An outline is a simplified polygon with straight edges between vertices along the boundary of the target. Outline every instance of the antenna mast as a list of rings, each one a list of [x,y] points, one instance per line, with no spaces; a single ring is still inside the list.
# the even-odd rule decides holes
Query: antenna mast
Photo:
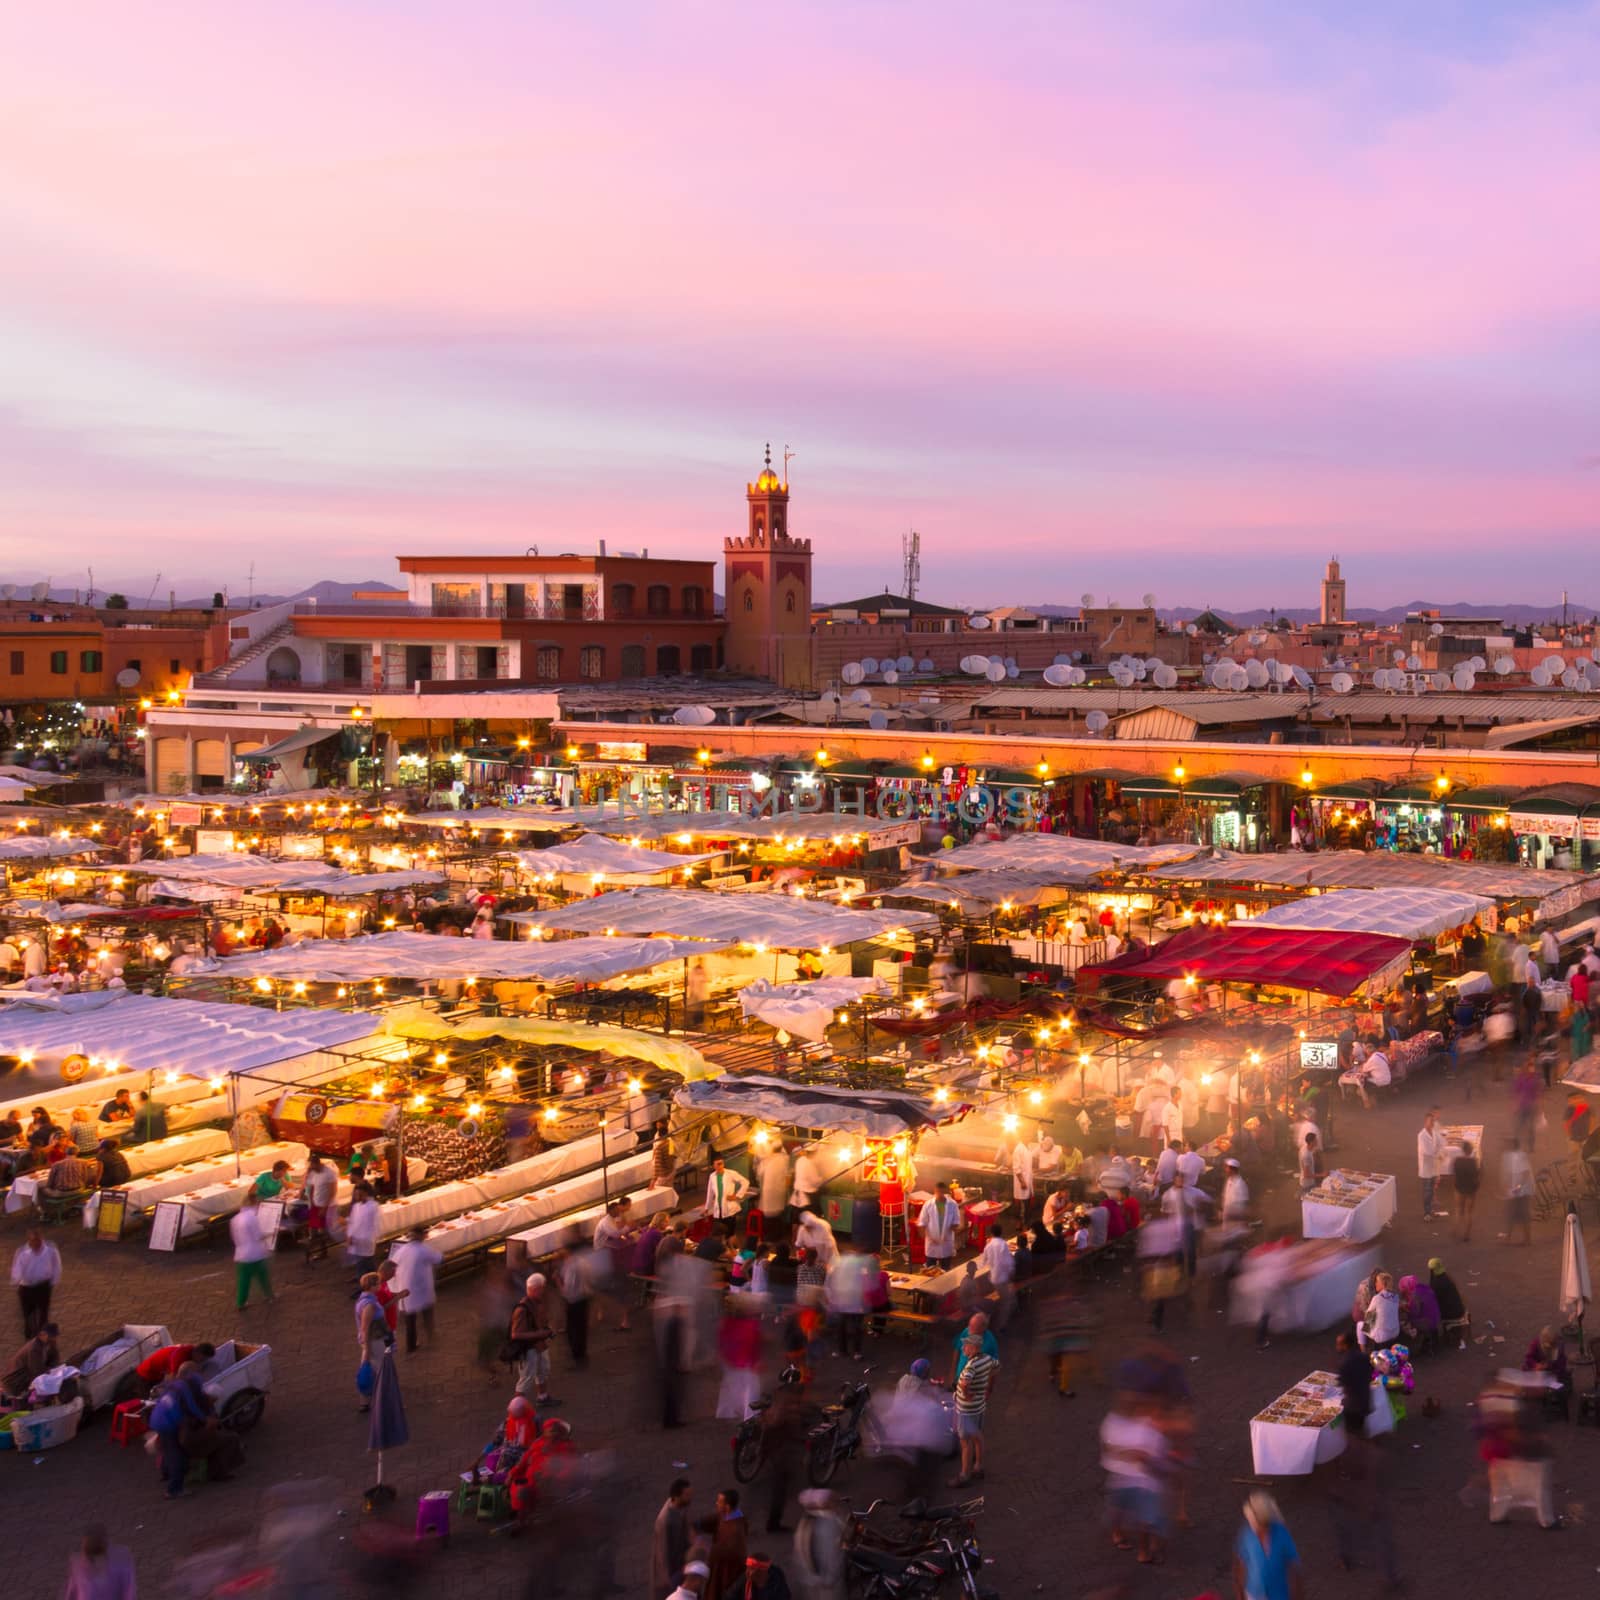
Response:
[[[914,600],[921,575],[920,558],[920,533],[911,528],[902,537],[903,566],[902,591],[907,600]]]

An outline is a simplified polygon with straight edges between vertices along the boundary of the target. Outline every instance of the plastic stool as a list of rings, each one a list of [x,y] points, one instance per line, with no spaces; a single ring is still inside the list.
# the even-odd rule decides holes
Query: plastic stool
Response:
[[[109,1436],[112,1441],[125,1448],[139,1440],[148,1432],[148,1425],[144,1414],[145,1406],[143,1401],[134,1400],[119,1403],[115,1406]]]
[[[415,1537],[420,1540],[430,1535],[437,1535],[442,1543],[448,1543],[450,1532],[450,1502],[451,1496],[449,1491],[429,1491],[418,1497]]]
[[[454,1509],[458,1514],[471,1515],[476,1511],[479,1485],[473,1479],[470,1473],[465,1473],[460,1476],[454,1494]]]
[[[510,1514],[509,1495],[504,1485],[485,1483],[479,1485],[476,1512],[478,1520],[493,1521],[504,1521]]]

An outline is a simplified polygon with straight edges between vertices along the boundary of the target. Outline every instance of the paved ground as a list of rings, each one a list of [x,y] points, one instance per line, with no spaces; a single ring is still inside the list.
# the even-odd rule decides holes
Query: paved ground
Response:
[[[136,1244],[98,1245],[59,1229],[68,1268],[56,1309],[68,1344],[118,1321],[165,1321],[183,1338],[266,1337],[274,1348],[275,1388],[240,1478],[167,1505],[148,1457],[111,1446],[103,1423],[45,1457],[0,1456],[9,1586],[17,1593],[44,1594],[60,1582],[65,1554],[85,1523],[99,1518],[135,1550],[146,1594],[167,1590],[173,1561],[194,1547],[247,1532],[264,1489],[293,1479],[320,1480],[341,1517],[328,1541],[328,1565],[351,1590],[373,1582],[353,1569],[362,1489],[373,1475],[353,1391],[354,1343],[349,1301],[337,1269],[279,1260],[279,1303],[237,1317],[231,1308],[231,1269],[222,1251],[156,1257]],[[1558,1496],[1570,1520],[1565,1532],[1488,1525],[1481,1500],[1460,1494],[1476,1471],[1468,1405],[1490,1368],[1556,1315],[1558,1225],[1537,1225],[1531,1250],[1498,1244],[1499,1204],[1487,1205],[1473,1243],[1456,1244],[1447,1223],[1421,1224],[1412,1142],[1427,1095],[1417,1086],[1375,1114],[1346,1110],[1339,1128],[1342,1160],[1400,1174],[1402,1213],[1387,1235],[1383,1258],[1399,1272],[1424,1269],[1428,1256],[1442,1253],[1466,1289],[1484,1344],[1422,1365],[1411,1418],[1393,1441],[1391,1495],[1403,1566],[1417,1597],[1456,1596],[1468,1571],[1479,1592],[1503,1593],[1530,1579],[1546,1594],[1576,1594],[1598,1564],[1587,1508],[1600,1431],[1556,1427]],[[1168,1339],[1188,1359],[1202,1431],[1191,1502],[1196,1526],[1176,1537],[1167,1566],[1144,1569],[1111,1549],[1102,1528],[1096,1432],[1105,1408],[1104,1388],[1092,1385],[1070,1400],[1055,1395],[1023,1324],[1007,1334],[995,1411],[983,1533],[992,1584],[1007,1597],[1037,1592],[1083,1596],[1122,1583],[1130,1596],[1180,1600],[1222,1580],[1250,1472],[1248,1417],[1312,1367],[1331,1364],[1332,1334],[1279,1339],[1263,1354],[1218,1314],[1198,1307],[1172,1320]],[[678,1461],[685,1461],[704,1508],[729,1474],[730,1423],[713,1421],[714,1381],[693,1381],[690,1426],[668,1436],[658,1428],[647,1335],[599,1329],[590,1370],[557,1370],[556,1390],[583,1443],[615,1448],[619,1464],[610,1534],[582,1531],[584,1541],[610,1537],[622,1593],[644,1596],[649,1523]],[[403,1386],[414,1435],[388,1463],[406,1525],[419,1492],[448,1484],[493,1432],[509,1390],[473,1365],[481,1284],[470,1279],[442,1291],[437,1345],[404,1362]],[[462,1526],[424,1576],[427,1593],[489,1597],[558,1594],[535,1543]],[[1371,1571],[1345,1577],[1334,1568],[1325,1482],[1284,1481],[1277,1489],[1308,1562],[1314,1594],[1360,1595],[1379,1591]],[[1104,1321],[1099,1354],[1108,1369],[1142,1329],[1131,1277],[1112,1278],[1093,1294]],[[1465,1106],[1457,1090],[1440,1094],[1447,1120],[1486,1121],[1493,1173],[1510,1113],[1503,1091]],[[912,1351],[892,1337],[868,1353],[882,1376],[897,1377]],[[840,1481],[860,1504],[876,1485],[871,1468],[853,1466]],[[1444,1414],[1429,1422],[1419,1416],[1425,1394],[1441,1400]],[[1558,1154],[1555,1118],[1539,1154]],[[404,1589],[406,1573],[384,1576],[388,1593]],[[1287,1222],[1291,1197],[1280,1193],[1273,1208]],[[832,1357],[824,1377],[846,1370]]]

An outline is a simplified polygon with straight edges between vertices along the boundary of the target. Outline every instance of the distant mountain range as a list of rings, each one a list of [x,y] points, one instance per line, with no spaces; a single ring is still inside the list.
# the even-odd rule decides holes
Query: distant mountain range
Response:
[[[1353,607],[1347,612],[1350,620],[1380,625],[1401,623],[1410,612],[1436,611],[1445,616],[1497,618],[1511,624],[1524,625],[1561,620],[1562,606],[1509,603],[1497,606],[1486,603],[1418,601],[1381,609]],[[1207,607],[1158,607],[1157,615],[1167,622],[1188,622],[1205,610],[1212,610],[1225,619],[1243,626],[1258,627],[1284,617],[1292,623],[1315,623],[1320,615],[1316,608],[1260,608],[1238,609],[1220,604]],[[1591,621],[1597,614],[1593,607],[1569,604],[1565,612],[1570,622]],[[1080,608],[1075,605],[1042,605],[1030,608],[1041,614],[1054,616],[1077,615]]]
[[[351,601],[358,592],[381,592],[400,595],[407,591],[378,580],[350,583],[322,580],[296,592],[285,594],[259,593],[252,596],[233,594],[228,597],[230,605],[240,607],[248,605],[262,608],[290,601],[314,600],[320,605],[333,605]],[[121,591],[134,609],[167,609],[172,604],[181,609],[203,609],[211,606],[215,590],[187,596],[180,595],[171,603],[166,592],[150,593],[141,586],[120,590],[113,586],[96,588],[93,603],[103,606],[108,595]],[[85,598],[83,589],[56,587],[49,590],[48,600],[63,603],[83,602]],[[28,586],[19,586],[21,598],[28,598]]]

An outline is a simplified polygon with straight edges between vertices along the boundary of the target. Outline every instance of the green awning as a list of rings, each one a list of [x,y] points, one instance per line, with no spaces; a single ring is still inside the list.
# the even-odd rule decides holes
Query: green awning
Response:
[[[1052,780],[1049,775],[1042,776],[1034,770],[1022,768],[991,768],[986,770],[981,782],[989,787],[1041,787]]]
[[[908,763],[876,763],[876,776],[891,779],[915,779],[941,783],[940,767],[924,768],[920,764]]]
[[[1501,813],[1510,810],[1513,798],[1522,792],[1517,786],[1486,786],[1459,790],[1451,794],[1443,805],[1443,809],[1453,812],[1466,813]]]
[[[248,763],[257,763],[278,761],[285,755],[308,749],[328,739],[336,737],[343,731],[338,728],[321,728],[308,725],[281,739],[255,750],[238,755],[235,759]]]
[[[1415,780],[1389,787],[1380,798],[1383,804],[1417,804],[1428,803],[1441,804],[1448,795],[1448,790],[1441,791],[1433,780]]]
[[[1176,797],[1178,793],[1177,785],[1170,780],[1156,775],[1141,775],[1124,779],[1120,784],[1122,795],[1149,798],[1163,798]]]
[[[1371,801],[1380,795],[1384,786],[1380,779],[1357,779],[1326,785],[1313,783],[1312,794],[1316,799],[1353,801],[1362,800]]]
[[[1561,784],[1520,792],[1513,804],[1505,808],[1525,816],[1576,817],[1600,807],[1600,789],[1578,784]]]

